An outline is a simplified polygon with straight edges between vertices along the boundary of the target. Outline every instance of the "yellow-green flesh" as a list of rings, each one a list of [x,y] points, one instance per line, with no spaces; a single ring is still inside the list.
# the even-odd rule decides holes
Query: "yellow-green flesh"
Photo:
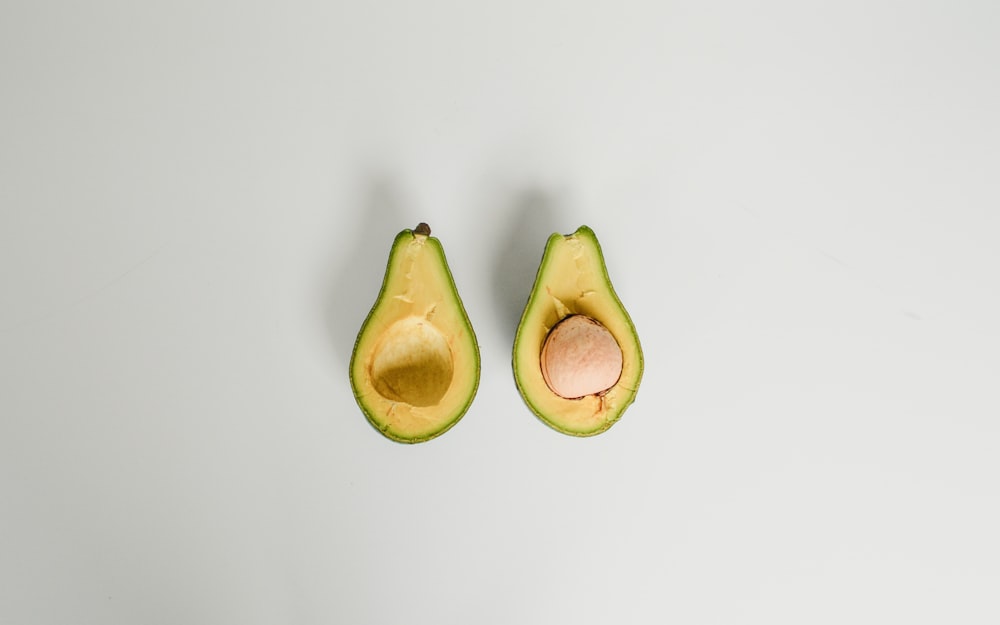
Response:
[[[392,248],[382,289],[358,336],[351,362],[350,377],[357,402],[370,422],[387,437],[402,442],[419,442],[431,439],[445,432],[463,416],[475,395],[479,383],[480,364],[478,348],[473,330],[457,292],[440,242],[435,238],[405,230],[396,237]]]
[[[571,235],[553,234],[548,241],[533,289],[521,319],[515,340],[513,362],[515,380],[526,403],[539,418],[556,430],[576,436],[588,436],[600,433],[611,427],[634,400],[643,372],[643,357],[635,329],[627,312],[619,300],[608,277],[600,246],[592,230],[584,226]],[[543,378],[540,362],[541,350],[549,331],[562,319],[573,314],[585,315],[600,322],[612,335],[622,350],[623,360],[622,372],[618,382],[602,395],[591,395],[577,399],[565,399],[553,392]]]

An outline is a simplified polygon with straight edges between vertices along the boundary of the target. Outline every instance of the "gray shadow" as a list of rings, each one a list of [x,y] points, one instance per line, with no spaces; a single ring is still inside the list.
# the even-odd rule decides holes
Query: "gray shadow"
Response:
[[[350,210],[360,210],[364,215],[360,225],[347,245],[350,249],[339,257],[340,266],[335,269],[333,277],[325,284],[323,318],[331,342],[345,367],[349,365],[355,341],[365,319],[374,304],[381,287],[392,243],[396,235],[405,228],[417,225],[405,223],[395,186],[385,177],[375,177],[368,182],[358,200],[358,205]]]
[[[536,275],[548,237],[558,230],[557,205],[552,195],[537,189],[529,189],[516,196],[513,202],[509,223],[498,230],[503,233],[499,238],[500,244],[497,249],[493,269],[492,290],[504,335],[513,338],[529,295],[533,287]]]

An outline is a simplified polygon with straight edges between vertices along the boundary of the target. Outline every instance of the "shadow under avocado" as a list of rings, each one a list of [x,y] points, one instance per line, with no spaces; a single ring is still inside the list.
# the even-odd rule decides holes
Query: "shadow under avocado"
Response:
[[[414,225],[405,223],[395,188],[386,178],[373,178],[366,186],[356,206],[347,210],[362,210],[363,217],[357,230],[348,243],[349,252],[340,255],[340,264],[326,288],[323,315],[326,329],[338,357],[346,368],[350,361],[355,341],[365,319],[375,302],[381,287],[392,242],[400,230]]]
[[[556,200],[549,194],[536,189],[530,189],[522,192],[514,198],[506,226],[500,225],[500,244],[497,249],[493,267],[492,290],[504,334],[513,340],[524,308],[532,288],[548,237],[560,229]]]

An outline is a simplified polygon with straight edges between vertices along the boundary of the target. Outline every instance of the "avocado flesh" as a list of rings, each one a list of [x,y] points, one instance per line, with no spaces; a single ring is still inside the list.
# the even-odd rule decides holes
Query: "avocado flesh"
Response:
[[[590,227],[582,226],[571,235],[554,234],[550,236],[530,295],[517,330],[513,353],[513,366],[515,381],[526,404],[541,420],[554,429],[574,436],[591,436],[605,431],[618,421],[626,409],[634,400],[643,373],[643,357],[639,341],[630,317],[618,298],[608,276],[599,242]],[[543,376],[540,361],[542,348],[550,330],[565,318],[577,314],[587,316],[603,325],[612,335],[622,351],[622,372],[617,382],[603,394],[573,399],[562,398],[549,388]]]
[[[480,359],[476,337],[457,291],[440,242],[429,234],[428,227],[404,230],[396,237],[391,250],[381,291],[358,335],[350,365],[350,378],[356,401],[369,422],[385,436],[398,442],[415,443],[429,440],[447,431],[464,415],[476,394],[480,372]]]

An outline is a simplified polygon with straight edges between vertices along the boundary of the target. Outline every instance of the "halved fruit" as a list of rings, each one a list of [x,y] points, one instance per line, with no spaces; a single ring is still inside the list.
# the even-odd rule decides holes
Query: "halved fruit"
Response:
[[[457,291],[440,242],[430,235],[430,228],[421,222],[414,230],[404,230],[396,237],[391,250],[381,291],[358,335],[350,365],[350,378],[356,401],[369,422],[385,436],[398,442],[411,443],[423,442],[441,435],[461,419],[475,396],[480,378],[480,357],[475,334]]]
[[[583,225],[571,235],[554,234],[550,236],[530,295],[516,333],[513,354],[513,368],[516,384],[526,404],[544,423],[561,432],[576,436],[591,436],[605,431],[620,419],[626,408],[634,401],[643,372],[643,355],[634,325],[615,292],[608,276],[601,248],[593,230]]]

